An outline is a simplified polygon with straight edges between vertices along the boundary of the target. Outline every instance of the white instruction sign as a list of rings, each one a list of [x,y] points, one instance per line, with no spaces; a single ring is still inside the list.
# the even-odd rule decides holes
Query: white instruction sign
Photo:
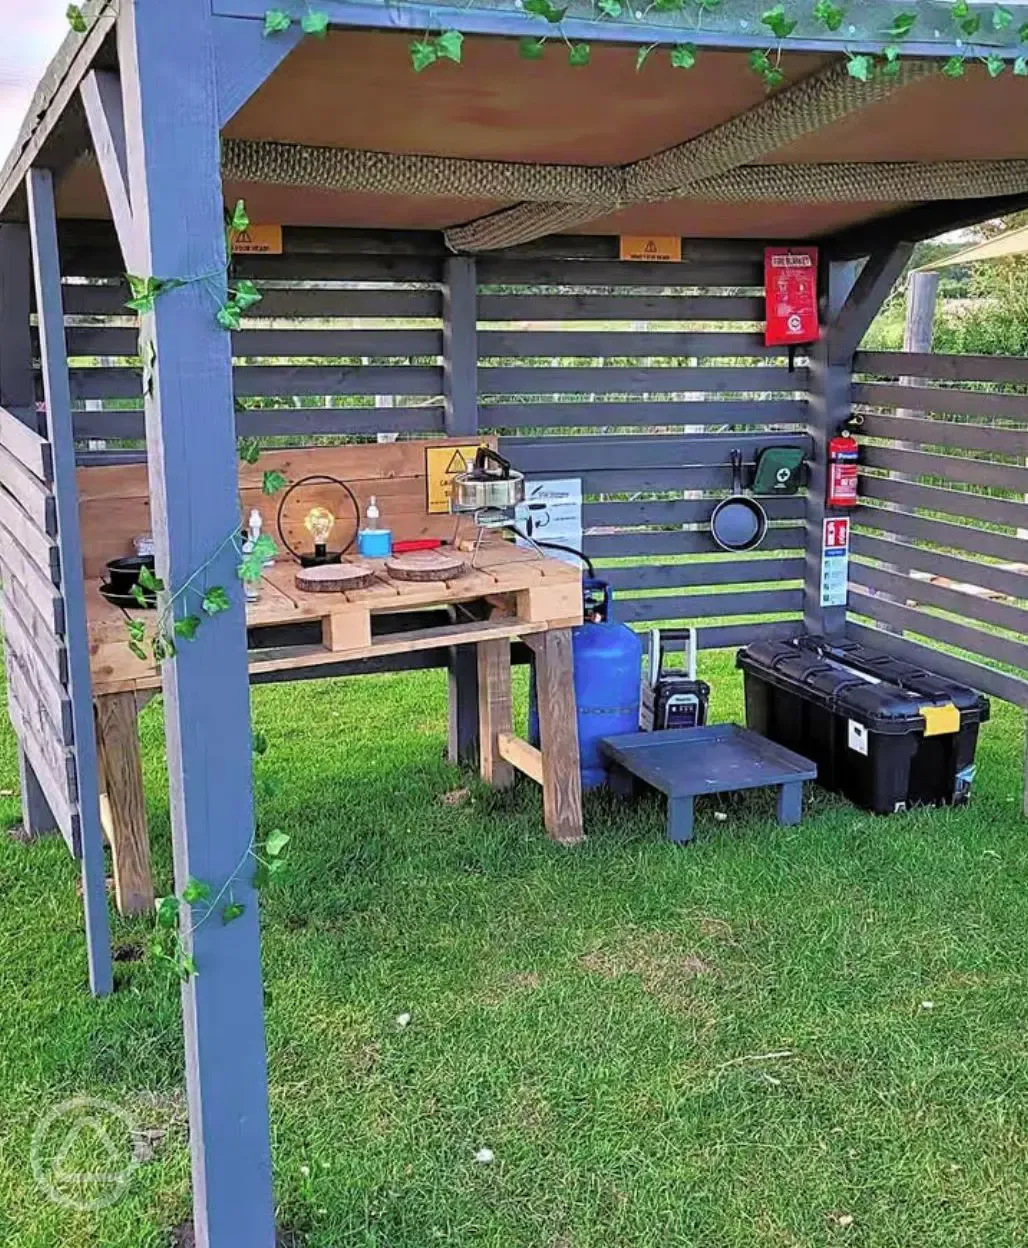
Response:
[[[825,518],[823,525],[823,537],[820,600],[821,607],[845,607],[847,600],[850,524],[849,517]]]
[[[582,486],[580,477],[541,481],[526,480],[524,502],[518,505],[516,512],[517,525],[520,532],[540,543],[552,542],[582,550]],[[573,555],[562,551],[546,550],[547,555],[580,566],[580,561]],[[519,536],[517,540],[518,545],[524,547],[531,544]]]

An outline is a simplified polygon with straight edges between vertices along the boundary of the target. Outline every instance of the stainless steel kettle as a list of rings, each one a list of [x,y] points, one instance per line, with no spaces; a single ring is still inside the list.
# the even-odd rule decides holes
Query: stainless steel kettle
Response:
[[[472,468],[467,472],[456,475],[453,482],[452,507],[454,511],[468,512],[495,509],[512,509],[525,499],[525,482],[523,474],[512,469],[510,462],[489,447],[479,447]]]

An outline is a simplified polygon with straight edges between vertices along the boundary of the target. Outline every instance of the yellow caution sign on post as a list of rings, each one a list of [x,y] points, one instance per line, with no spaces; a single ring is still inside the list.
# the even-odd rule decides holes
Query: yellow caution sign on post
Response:
[[[471,469],[480,444],[479,443],[426,448],[426,468],[428,513],[433,514],[449,512],[453,481],[456,476]]]
[[[621,260],[656,262],[679,262],[682,258],[682,241],[680,236],[620,236],[620,244],[619,255]]]
[[[280,255],[283,251],[283,231],[281,225],[251,225],[247,229],[232,234],[232,254],[249,254]]]

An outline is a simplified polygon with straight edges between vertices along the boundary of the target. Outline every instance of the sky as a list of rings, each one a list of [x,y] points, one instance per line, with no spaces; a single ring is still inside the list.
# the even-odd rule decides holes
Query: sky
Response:
[[[4,162],[17,134],[38,81],[69,29],[65,15],[68,0],[0,0],[4,38],[0,43],[0,166]]]

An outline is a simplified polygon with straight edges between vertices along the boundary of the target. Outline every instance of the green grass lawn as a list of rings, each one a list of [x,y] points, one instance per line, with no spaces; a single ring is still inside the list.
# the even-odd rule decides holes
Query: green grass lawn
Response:
[[[1028,1217],[1027,841],[1020,811],[1021,714],[998,704],[982,738],[978,787],[971,808],[875,819],[815,790],[800,828],[777,828],[770,794],[700,805],[696,847],[669,847],[656,801],[625,808],[603,795],[587,802],[588,845],[564,851],[545,842],[535,787],[495,796],[444,764],[445,680],[437,673],[257,689],[253,713],[271,748],[258,763],[261,824],[291,833],[289,875],[263,898],[275,1179],[281,1224],[300,1233],[304,1248],[612,1248],[854,1245],[882,1248],[1023,1244]],[[119,992],[101,1003],[87,997],[76,867],[58,839],[30,845],[0,835],[0,1243],[6,1248],[163,1248],[190,1208],[178,988],[147,960],[118,962]],[[74,1095],[96,1095],[126,1108],[152,1152],[119,1202],[95,1214],[57,1208],[37,1189],[28,1159],[34,1126],[50,1107]],[[143,713],[148,800],[160,887],[169,887],[169,825],[159,705]],[[704,656],[718,718],[741,717],[741,689],[728,654]],[[0,820],[18,820],[14,744],[5,722],[0,741]],[[148,925],[117,920],[114,937],[126,958]]]

